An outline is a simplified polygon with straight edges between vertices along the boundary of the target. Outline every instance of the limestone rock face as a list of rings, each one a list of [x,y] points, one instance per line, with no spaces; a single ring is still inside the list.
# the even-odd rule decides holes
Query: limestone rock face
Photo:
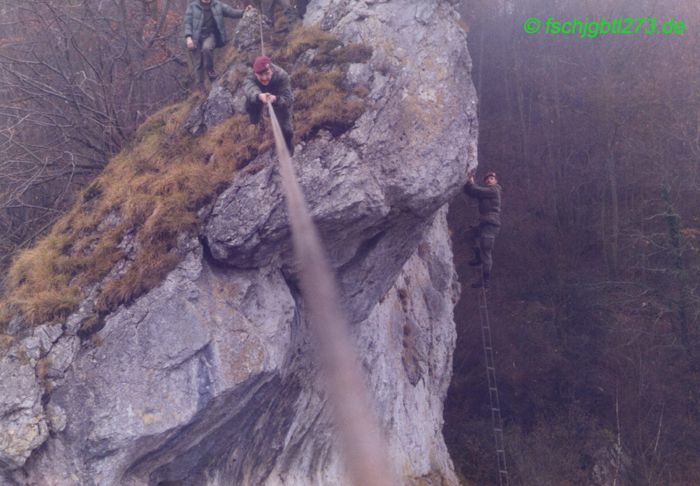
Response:
[[[20,353],[14,353],[4,356],[0,361],[0,465],[10,469],[22,466],[33,450],[43,443],[48,435],[48,427],[42,413],[41,400],[41,389],[35,375],[35,369],[28,356],[26,350],[22,348]]]
[[[269,152],[250,163],[253,169],[238,175],[209,211],[200,237],[188,242],[189,255],[158,287],[106,317],[100,332],[81,342],[72,323],[79,319],[80,310],[62,327],[43,326],[14,345],[0,363],[0,485],[347,485],[324,396],[316,381],[317,367],[292,257],[288,223],[275,159]],[[471,66],[464,33],[449,2],[434,0],[353,1],[315,0],[308,3],[304,21],[334,32],[345,42],[367,42],[374,48],[371,60],[350,66],[347,82],[368,86],[370,104],[351,130],[336,138],[325,131],[297,148],[294,164],[309,206],[337,275],[343,300],[391,458],[403,484],[458,485],[442,436],[442,406],[450,379],[455,336],[452,309],[459,294],[446,221],[446,203],[459,191],[468,168],[476,166],[476,98],[469,73]],[[238,112],[237,91],[216,84],[207,102],[190,116],[192,133],[212,127],[226,113]]]

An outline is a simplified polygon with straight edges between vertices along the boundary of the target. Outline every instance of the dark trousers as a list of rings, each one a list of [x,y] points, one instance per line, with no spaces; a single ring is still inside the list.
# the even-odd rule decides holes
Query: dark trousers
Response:
[[[490,275],[493,264],[492,253],[496,237],[500,230],[499,226],[494,225],[487,223],[481,223],[480,225],[471,227],[467,232],[467,237],[471,242],[473,248],[476,255],[478,255],[482,263],[484,275]]]
[[[260,5],[261,12],[271,20],[274,27],[277,20],[277,11],[280,10],[283,15],[287,17],[288,22],[292,22],[300,18],[304,14],[308,0],[299,2],[298,0],[296,3],[296,9],[292,6],[295,2],[288,0],[261,0]]]
[[[214,63],[213,52],[216,47],[216,35],[213,33],[201,39],[194,50],[190,51],[190,55],[192,56],[192,63],[194,74],[195,83],[200,86],[204,84],[205,75],[214,70]]]
[[[294,152],[293,141],[293,129],[291,121],[292,117],[290,110],[285,107],[281,107],[273,104],[273,107],[278,120],[287,146],[290,153],[292,156]],[[252,124],[259,124],[262,115],[263,103],[261,102],[251,102],[246,99],[246,110]]]

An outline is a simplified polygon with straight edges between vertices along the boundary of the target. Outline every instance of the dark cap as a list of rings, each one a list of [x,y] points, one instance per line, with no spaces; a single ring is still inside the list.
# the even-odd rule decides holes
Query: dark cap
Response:
[[[484,176],[483,178],[484,182],[487,178],[492,176],[497,179],[497,176],[495,172],[487,172]]]
[[[253,68],[254,72],[259,74],[265,72],[270,66],[270,59],[266,56],[258,56],[255,60],[253,64]]]

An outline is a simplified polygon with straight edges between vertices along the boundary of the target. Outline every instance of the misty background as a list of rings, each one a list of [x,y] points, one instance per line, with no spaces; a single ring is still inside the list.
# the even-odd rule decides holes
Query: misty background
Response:
[[[501,403],[510,473],[515,484],[542,485],[587,484],[696,485],[700,476],[700,264],[700,83],[699,4],[691,1],[561,1],[525,0],[516,2],[467,1],[462,6],[473,62],[473,78],[479,97],[479,174],[495,169],[503,187],[503,226],[494,250],[494,287],[489,296]],[[498,484],[475,290],[465,287],[456,311],[459,339],[454,365],[455,373],[447,405],[445,434],[460,473],[473,484]],[[525,34],[522,24],[529,18],[569,20],[653,17],[660,23],[675,18],[686,24],[685,35],[608,35],[586,40],[577,35]],[[457,264],[463,286],[476,279],[476,271],[466,265],[471,252],[461,235],[475,219],[475,207],[463,196],[454,202],[450,213]]]

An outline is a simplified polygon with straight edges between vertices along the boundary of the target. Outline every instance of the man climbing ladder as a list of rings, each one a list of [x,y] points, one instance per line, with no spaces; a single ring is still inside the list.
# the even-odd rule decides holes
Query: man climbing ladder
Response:
[[[499,396],[496,377],[496,369],[486,291],[489,286],[492,267],[492,252],[495,240],[501,225],[500,215],[501,203],[501,187],[498,182],[495,172],[488,172],[483,179],[485,186],[475,185],[473,175],[469,175],[464,188],[465,193],[478,201],[480,218],[478,226],[472,226],[467,234],[471,241],[475,258],[468,263],[473,266],[482,265],[482,278],[474,283],[472,287],[481,289],[478,293],[480,326],[481,330],[488,386],[489,398],[496,450],[499,482],[499,486],[509,486],[509,481]]]
[[[465,194],[478,200],[480,217],[478,226],[472,226],[466,236],[471,240],[475,258],[468,263],[473,266],[482,265],[482,278],[473,284],[472,288],[489,288],[492,268],[492,252],[497,234],[500,230],[501,223],[500,216],[502,187],[498,184],[496,172],[488,172],[483,179],[486,186],[481,186],[474,183],[474,176],[470,175],[464,187]]]

